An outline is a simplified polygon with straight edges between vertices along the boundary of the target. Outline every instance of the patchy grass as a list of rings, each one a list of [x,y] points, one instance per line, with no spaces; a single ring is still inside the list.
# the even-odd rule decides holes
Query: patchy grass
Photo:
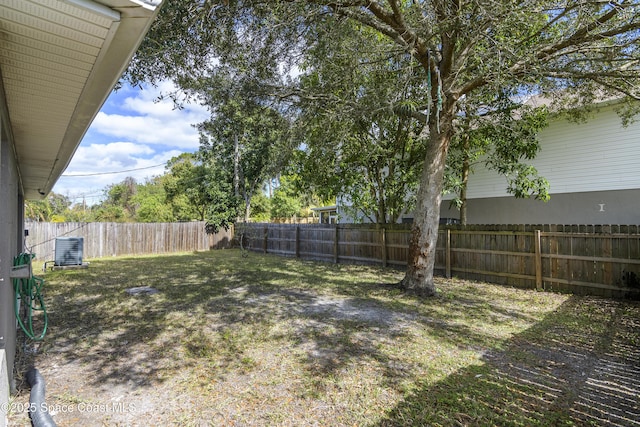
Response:
[[[87,270],[65,270],[46,273],[46,298],[50,315],[49,334],[44,342],[34,346],[33,361],[47,380],[47,402],[58,425],[104,426],[302,425],[363,426],[414,425],[589,425],[640,426],[638,351],[640,307],[635,303],[536,292],[467,281],[438,279],[439,296],[424,300],[406,295],[390,284],[400,281],[402,273],[391,269],[310,262],[251,253],[247,259],[234,249],[204,253],[94,260]],[[126,288],[149,286],[160,291],[154,294],[128,295]],[[10,416],[13,425],[29,425],[25,412],[15,411]],[[29,393],[24,384],[14,402],[26,402]]]

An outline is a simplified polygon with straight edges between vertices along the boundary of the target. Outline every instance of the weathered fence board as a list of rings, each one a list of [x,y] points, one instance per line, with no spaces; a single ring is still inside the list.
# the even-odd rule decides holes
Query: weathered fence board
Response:
[[[55,241],[56,237],[83,237],[83,255],[84,259],[99,258],[108,256],[129,255],[154,254],[197,251],[228,247],[233,236],[233,230],[226,231],[222,230],[218,233],[211,235],[206,234],[203,222],[167,223],[54,223],[26,222],[25,227],[29,232],[26,244],[36,255],[37,259],[45,261],[54,259]]]
[[[640,295],[640,235],[636,226],[526,225],[494,225],[464,226],[441,226],[436,252],[436,273],[449,277],[453,275],[463,278],[526,288],[567,291],[615,296]],[[401,266],[407,265],[409,243],[411,236],[409,226],[390,226],[386,227],[318,224],[310,225],[246,224],[244,230],[252,241],[250,248],[282,255],[337,262],[366,263]]]

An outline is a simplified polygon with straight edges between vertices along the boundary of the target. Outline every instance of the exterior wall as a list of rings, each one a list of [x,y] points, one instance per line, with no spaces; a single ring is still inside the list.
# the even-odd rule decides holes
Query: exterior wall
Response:
[[[640,121],[624,127],[612,106],[606,106],[583,123],[573,123],[563,119],[555,119],[539,136],[541,149],[536,158],[530,162],[550,184],[551,199],[547,204],[536,200],[515,199],[506,192],[506,178],[479,166],[469,178],[468,223],[522,223],[639,224],[638,203],[640,192],[640,170],[637,163],[640,158]],[[460,213],[455,209],[449,209],[449,201],[452,197],[448,195],[443,197],[441,216],[457,218]]]
[[[6,360],[6,354],[4,349],[0,349],[0,404],[2,408],[9,408],[8,404],[10,399],[10,390],[8,378],[8,372]],[[7,411],[0,411],[0,426],[3,427],[8,426]]]
[[[531,162],[550,183],[550,194],[632,189],[640,187],[640,173],[638,169],[638,160],[640,156],[640,121],[623,128],[621,121],[612,107],[606,107],[588,119],[586,123],[573,123],[563,119],[552,120],[549,126],[539,134],[539,138],[541,150]],[[509,196],[505,178],[492,171],[477,166],[469,180],[468,192],[472,198],[485,198]]]
[[[547,203],[530,199],[517,199],[513,197],[497,197],[481,199],[469,199],[468,204],[468,223],[475,224],[604,224],[640,225],[640,189],[626,190],[553,194]],[[459,211],[455,208],[449,208],[449,201],[443,201],[441,208],[441,218],[459,218]]]
[[[13,379],[13,365],[15,357],[16,341],[16,321],[14,315],[14,294],[12,282],[9,276],[14,257],[21,251],[23,227],[23,208],[17,168],[3,90],[0,82],[0,133],[1,137],[0,152],[0,202],[0,347],[4,347],[6,366],[0,368],[0,372],[4,369],[7,373],[9,383],[13,389],[15,385]]]

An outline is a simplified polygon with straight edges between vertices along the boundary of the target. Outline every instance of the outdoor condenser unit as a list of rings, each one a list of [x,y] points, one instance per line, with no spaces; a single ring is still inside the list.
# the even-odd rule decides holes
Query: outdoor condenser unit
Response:
[[[83,253],[83,237],[67,237],[65,238],[56,238],[55,243],[55,266],[59,266],[82,265]]]

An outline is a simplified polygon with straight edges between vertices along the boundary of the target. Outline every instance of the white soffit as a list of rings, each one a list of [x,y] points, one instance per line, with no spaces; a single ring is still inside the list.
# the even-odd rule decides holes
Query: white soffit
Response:
[[[0,69],[22,184],[27,199],[41,198],[49,192],[66,167],[88,127],[124,70],[155,16],[157,9],[154,5],[131,0],[3,0],[0,9]]]

